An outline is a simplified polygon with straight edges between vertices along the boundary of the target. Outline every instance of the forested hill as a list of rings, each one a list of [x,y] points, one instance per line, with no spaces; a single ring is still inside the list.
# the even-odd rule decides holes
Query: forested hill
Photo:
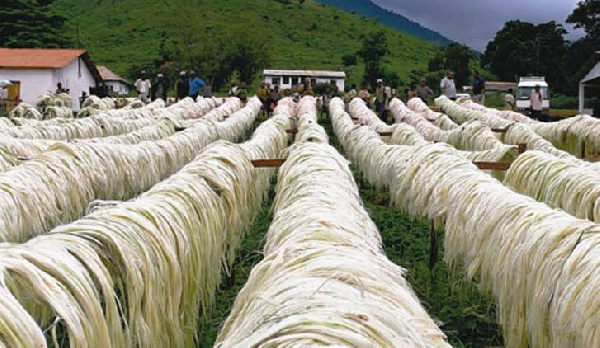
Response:
[[[68,18],[68,31],[76,45],[88,49],[95,62],[107,66],[123,76],[132,78],[136,69],[162,59],[168,60],[177,52],[185,55],[187,50],[207,59],[198,59],[208,66],[222,58],[232,39],[242,46],[245,41],[256,43],[256,38],[267,47],[269,54],[269,68],[308,69],[342,69],[342,56],[355,53],[362,45],[362,35],[381,30],[386,33],[391,53],[384,59],[385,68],[402,76],[406,75],[413,69],[426,69],[428,59],[434,56],[437,49],[434,45],[416,37],[382,25],[372,19],[368,19],[312,1],[280,0],[102,0],[55,0],[53,5],[56,10]],[[362,72],[361,62],[349,72],[352,80],[358,80]],[[251,51],[252,48],[233,47],[237,49]],[[214,53],[203,56],[206,51]],[[203,69],[214,69],[210,66]]]
[[[423,39],[427,41],[443,45],[449,44],[453,41],[445,37],[439,33],[423,26],[399,14],[384,9],[370,0],[318,0],[319,2],[350,12],[354,12],[365,17],[377,19],[380,23],[410,34]]]

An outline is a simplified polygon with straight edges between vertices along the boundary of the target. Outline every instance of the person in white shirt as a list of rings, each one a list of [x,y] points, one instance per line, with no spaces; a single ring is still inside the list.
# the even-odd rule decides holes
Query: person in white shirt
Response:
[[[504,99],[505,105],[505,109],[508,110],[514,111],[515,105],[515,98],[513,94],[513,90],[511,89],[510,88],[506,94],[505,93]]]
[[[540,85],[536,85],[530,95],[531,111],[531,118],[536,119],[542,121],[546,121],[542,118],[543,102],[543,97],[541,91]]]
[[[446,75],[441,81],[440,85],[441,93],[447,97],[452,100],[456,100],[456,88],[454,80],[454,72],[449,70]]]
[[[151,87],[151,83],[149,79],[147,79],[146,72],[142,70],[140,78],[137,80],[135,85],[138,93],[139,98],[142,102],[147,103],[148,101],[148,94],[150,91]]]

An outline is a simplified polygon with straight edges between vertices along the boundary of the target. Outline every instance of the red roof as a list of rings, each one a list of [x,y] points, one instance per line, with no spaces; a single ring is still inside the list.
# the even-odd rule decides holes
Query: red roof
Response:
[[[124,79],[109,69],[107,67],[98,65],[97,67],[100,74],[100,75],[104,81],[119,81],[128,84],[128,81]]]
[[[58,69],[65,66],[75,59],[86,53],[86,50],[70,49],[20,49],[0,48],[0,68],[9,69]]]

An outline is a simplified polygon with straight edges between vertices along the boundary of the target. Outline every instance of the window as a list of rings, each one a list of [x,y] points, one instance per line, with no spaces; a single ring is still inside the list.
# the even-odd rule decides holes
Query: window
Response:
[[[292,80],[292,85],[298,85],[299,83],[299,78],[297,77],[293,77]]]
[[[518,90],[517,95],[517,99],[520,100],[529,100],[530,98],[531,92],[535,89],[532,87],[519,87]],[[548,100],[549,99],[549,95],[548,88],[546,87],[542,87],[541,90],[542,96],[544,100]]]
[[[331,84],[329,85],[333,85],[332,86],[337,84],[336,80],[332,79],[331,79],[329,83]]]
[[[279,85],[280,83],[280,78],[272,78],[272,85]]]
[[[317,84],[317,80],[313,78],[312,80],[311,78],[311,85],[314,86]]]
[[[284,76],[283,79],[283,83],[284,85],[288,85],[290,82],[290,77],[288,76]]]

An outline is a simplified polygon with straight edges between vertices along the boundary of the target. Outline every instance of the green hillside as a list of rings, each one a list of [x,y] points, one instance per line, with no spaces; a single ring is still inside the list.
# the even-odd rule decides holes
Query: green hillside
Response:
[[[341,56],[356,52],[361,45],[361,35],[379,30],[387,33],[391,54],[386,57],[385,70],[395,72],[403,78],[413,69],[425,70],[428,59],[434,55],[435,46],[420,39],[381,25],[371,19],[367,19],[319,4],[311,0],[302,2],[289,0],[136,0],[55,0],[54,5],[57,10],[69,18],[69,31],[76,43],[78,29],[80,46],[88,50],[96,63],[105,65],[123,76],[131,78],[134,70],[131,66],[143,66],[151,63],[172,45],[188,36],[200,37],[203,43],[208,45],[231,35],[242,36],[259,34],[266,42],[270,51],[270,68],[309,69],[342,69]],[[364,68],[359,64],[349,72],[351,82],[358,82]]]

